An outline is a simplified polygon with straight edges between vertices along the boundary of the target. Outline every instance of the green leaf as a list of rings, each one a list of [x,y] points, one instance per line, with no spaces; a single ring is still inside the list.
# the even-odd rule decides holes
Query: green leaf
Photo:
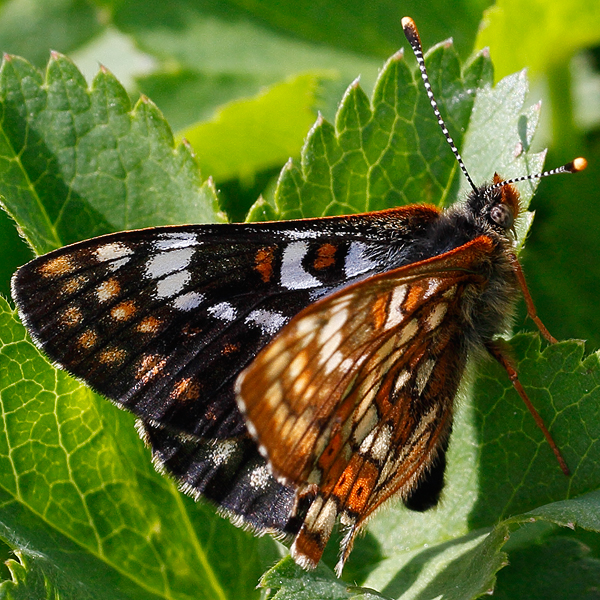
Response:
[[[15,270],[31,258],[31,251],[20,237],[15,227],[15,223],[5,212],[0,209],[0,257],[2,257],[2,261],[0,261],[0,294],[9,297],[10,293],[10,278]]]
[[[355,52],[384,57],[395,51],[398,44],[398,29],[402,17],[409,14],[418,23],[424,23],[421,34],[427,44],[453,36],[462,55],[468,55],[472,48],[475,34],[482,12],[488,6],[488,2],[476,1],[434,2],[424,3],[417,0],[407,0],[401,4],[390,0],[375,0],[371,2],[334,0],[315,6],[314,1],[302,0],[294,3],[294,10],[275,0],[231,0],[231,4],[244,8],[249,13],[270,24],[276,29],[290,32],[294,36],[314,42]]]
[[[0,48],[2,52],[22,55],[38,66],[44,65],[48,59],[50,49],[66,53],[71,52],[98,34],[101,28],[99,12],[92,2],[85,0],[37,0],[31,1],[9,0],[2,3],[0,10]]]
[[[556,528],[544,528],[552,533],[538,536],[533,543],[524,547],[519,547],[507,553],[512,567],[499,572],[494,597],[503,600],[518,598],[526,598],[530,600],[539,600],[577,598],[597,598],[598,583],[600,579],[600,561],[588,544],[591,535],[582,535],[579,531],[571,532]]]
[[[411,1],[400,5],[389,0],[378,0],[368,3],[321,2],[317,7],[309,2],[295,3],[293,12],[284,4],[275,2],[229,1],[173,1],[167,6],[159,2],[142,2],[138,0],[120,4],[113,9],[114,23],[121,29],[131,35],[145,51],[163,60],[166,68],[200,82],[205,78],[248,87],[239,95],[248,96],[255,94],[259,87],[304,71],[319,68],[336,70],[342,78],[344,87],[361,72],[366,88],[371,88],[379,61],[395,51],[402,42],[400,20],[406,14],[412,15],[423,27],[422,33],[427,44],[454,36],[463,56],[472,50],[476,27],[487,4],[484,0],[454,2],[451,6],[441,2],[426,5],[421,2]],[[146,84],[156,82],[154,78],[140,81],[141,88],[161,105],[174,90],[162,90],[161,98],[155,97]],[[210,97],[201,97],[201,102],[210,103]],[[185,108],[192,109],[195,98]],[[188,124],[201,117],[198,113]]]
[[[23,553],[15,551],[16,560],[12,558],[5,562],[12,579],[0,582],[0,599],[5,600],[28,600],[32,598],[60,598],[64,600],[87,600],[93,598],[86,590],[70,581],[66,577],[62,577],[55,571],[40,557],[32,561]]]
[[[165,68],[151,77],[148,83],[156,90],[156,84],[165,83],[172,72],[171,85],[177,80],[182,86],[164,90],[158,100],[172,104],[171,98],[176,94],[183,109],[190,117],[185,126],[203,118],[222,103],[241,97],[250,97],[258,94],[262,86],[269,85],[299,74],[318,70],[335,71],[342,79],[344,87],[360,72],[368,83],[374,81],[381,61],[369,55],[348,52],[332,46],[311,43],[272,27],[228,2],[173,0],[167,4],[158,0],[131,0],[113,6],[113,19],[116,26],[135,40],[141,49],[162,61]],[[215,82],[216,100],[206,93],[206,81]],[[140,82],[141,89],[146,90],[146,82],[143,78]]]
[[[244,180],[254,177],[256,173],[285,163],[290,156],[298,156],[307,131],[314,121],[316,115],[314,110],[321,77],[317,74],[304,74],[264,90],[256,97],[231,103],[222,107],[211,121],[198,123],[178,133],[178,139],[186,138],[197,153],[201,171],[211,175],[216,182],[236,178]]]
[[[533,520],[543,520],[554,523],[563,527],[568,527],[572,529],[579,527],[589,530],[600,532],[600,490],[598,490],[572,500],[557,502],[532,510],[523,517],[529,517]]]
[[[138,87],[160,107],[175,132],[190,127],[198,121],[209,121],[221,107],[227,103],[252,97],[259,94],[263,87],[275,84],[273,78],[256,76],[248,74],[202,72],[176,65],[169,65],[137,79]]]
[[[81,74],[68,59],[55,54],[49,63],[45,79],[26,60],[6,56],[0,69],[0,101],[2,108],[0,123],[0,190],[6,208],[36,251],[41,253],[74,241],[115,231],[170,223],[186,223],[198,219],[210,222],[219,220],[214,189],[208,184],[201,185],[197,167],[189,149],[182,145],[175,147],[170,129],[155,106],[147,99],[140,100],[132,111],[127,94],[110,73],[101,69],[89,90]]]
[[[139,50],[130,36],[118,31],[114,26],[108,25],[101,33],[69,55],[70,59],[74,62],[85,77],[87,81],[92,81],[97,73],[99,65],[105,65],[129,93],[138,92],[136,79],[148,76],[158,70],[157,61],[151,56]],[[174,123],[169,119],[170,127],[175,127]],[[157,104],[155,97],[150,95]],[[161,110],[164,114],[164,109],[162,105]],[[107,18],[105,13],[102,18]]]
[[[182,67],[209,73],[267,75],[276,80],[308,70],[313,70],[316,63],[321,69],[341,68],[355,72],[363,67],[372,68],[377,64],[363,56],[338,51],[334,48],[312,45],[266,26],[258,20],[249,18],[247,13],[226,2],[221,2],[173,0],[168,5],[157,0],[132,0],[115,6],[113,18],[116,25],[137,40],[141,48],[156,56],[161,57]]]
[[[476,47],[480,48],[489,46],[498,77],[502,77],[527,66],[534,75],[543,73],[558,64],[564,69],[573,53],[583,48],[597,45],[600,41],[600,5],[594,2],[582,3],[575,0],[552,0],[524,3],[517,0],[499,0],[493,7],[487,10],[476,41]],[[507,43],[507,40],[515,40],[515,43]]]
[[[275,200],[282,219],[341,214],[382,209],[409,203],[426,202],[442,205],[446,203],[457,165],[434,119],[423,87],[403,58],[403,53],[398,53],[389,60],[378,78],[371,103],[357,82],[348,88],[336,117],[335,127],[320,118],[310,133],[303,152],[301,165],[288,164],[282,174]],[[490,83],[491,67],[486,56],[480,55],[461,72],[460,60],[451,44],[440,44],[428,53],[430,77],[453,138],[460,145],[473,108],[474,90]]]
[[[266,572],[260,582],[260,587],[267,590],[266,597],[271,600],[376,600],[384,597],[375,591],[348,585],[335,577],[332,571],[321,564],[312,572],[307,572],[298,567],[290,557],[286,557],[273,568]]]
[[[106,598],[254,598],[253,588],[265,563],[276,556],[270,539],[257,539],[214,514],[214,510],[179,493],[173,483],[153,470],[149,454],[138,440],[131,415],[119,410],[64,373],[53,368],[26,337],[25,330],[5,301],[0,298],[0,391],[4,424],[0,437],[0,535],[29,558],[30,563],[37,563],[38,553],[44,559],[39,568],[59,572],[86,589],[91,597]]]

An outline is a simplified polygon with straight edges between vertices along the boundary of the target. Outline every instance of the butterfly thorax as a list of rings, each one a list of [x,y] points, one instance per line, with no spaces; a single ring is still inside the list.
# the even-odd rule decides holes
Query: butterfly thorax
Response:
[[[465,202],[454,206],[445,211],[433,226],[432,239],[439,244],[436,254],[446,252],[483,237],[490,245],[490,252],[481,255],[481,259],[471,269],[481,275],[481,284],[472,283],[464,295],[461,313],[466,352],[482,349],[485,344],[509,329],[512,322],[519,289],[512,263],[514,259],[514,240],[513,225],[519,209],[519,196],[515,188],[510,185],[493,189],[493,185],[487,184],[471,192]],[[494,184],[502,180],[495,174]],[[446,244],[440,241],[446,239]]]

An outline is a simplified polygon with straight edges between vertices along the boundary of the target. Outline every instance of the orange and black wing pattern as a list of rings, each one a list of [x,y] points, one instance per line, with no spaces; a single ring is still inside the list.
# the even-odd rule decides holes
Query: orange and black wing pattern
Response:
[[[293,557],[306,567],[316,566],[337,519],[349,529],[343,544],[340,570],[351,549],[356,532],[374,510],[395,494],[407,499],[430,469],[451,431],[453,402],[466,362],[461,325],[468,297],[487,284],[480,267],[494,250],[492,240],[482,236],[446,254],[387,272],[348,287],[312,305],[295,317],[238,378],[236,392],[249,427],[276,476],[283,482],[316,494],[292,548]]]

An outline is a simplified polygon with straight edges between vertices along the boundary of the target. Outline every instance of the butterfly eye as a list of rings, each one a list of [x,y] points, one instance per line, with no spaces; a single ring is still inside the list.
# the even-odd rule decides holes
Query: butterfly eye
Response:
[[[497,204],[491,208],[490,213],[490,217],[493,222],[501,227],[505,229],[509,229],[513,224],[514,218],[513,213],[510,207],[505,204]]]

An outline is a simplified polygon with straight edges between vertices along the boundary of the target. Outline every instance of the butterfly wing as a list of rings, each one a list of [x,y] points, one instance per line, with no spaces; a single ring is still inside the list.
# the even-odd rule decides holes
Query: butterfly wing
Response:
[[[390,238],[362,232],[352,217],[327,220],[327,228],[318,220],[284,224],[173,227],[120,233],[95,239],[61,249],[30,262],[18,271],[13,281],[13,294],[21,316],[37,344],[59,365],[146,421],[156,422],[197,436],[222,437],[239,435],[244,429],[233,396],[233,383],[237,375],[290,318],[307,305],[340,285],[383,269],[382,249]],[[403,232],[401,210],[397,224]]]
[[[297,491],[294,487],[284,485],[275,479],[268,468],[265,459],[257,452],[255,443],[248,437],[217,440],[208,440],[175,433],[165,428],[139,421],[138,426],[141,436],[152,449],[153,459],[158,469],[167,472],[177,480],[181,489],[197,499],[202,496],[219,506],[220,511],[226,514],[237,524],[243,524],[258,533],[270,532],[285,536],[295,535],[299,529],[305,509],[298,504]]]
[[[291,491],[270,478],[262,489],[252,487],[265,463],[248,434],[234,398],[234,383],[238,374],[295,314],[310,303],[345,284],[386,269],[392,252],[400,262],[414,232],[439,215],[433,208],[415,210],[398,209],[372,215],[251,225],[169,227],[119,233],[75,244],[36,259],[20,269],[13,279],[13,295],[21,316],[34,340],[54,362],[142,419],[145,438],[153,447],[155,460],[176,477],[184,489],[193,494],[202,493],[254,528],[289,531],[301,507],[288,503]],[[213,461],[218,443],[232,442],[232,461],[226,469]],[[282,504],[275,516],[267,514],[269,502]]]
[[[306,566],[316,566],[338,516],[350,531],[343,545],[343,561],[350,551],[356,531],[370,514],[395,493],[408,500],[447,441],[452,421],[452,405],[467,358],[461,327],[466,300],[476,287],[486,284],[481,269],[495,248],[489,238],[483,236],[443,255],[378,275],[356,285],[352,285],[308,307],[295,317],[237,379],[239,401],[262,451],[281,480],[309,490],[313,485],[319,490],[292,548],[295,559]]]

